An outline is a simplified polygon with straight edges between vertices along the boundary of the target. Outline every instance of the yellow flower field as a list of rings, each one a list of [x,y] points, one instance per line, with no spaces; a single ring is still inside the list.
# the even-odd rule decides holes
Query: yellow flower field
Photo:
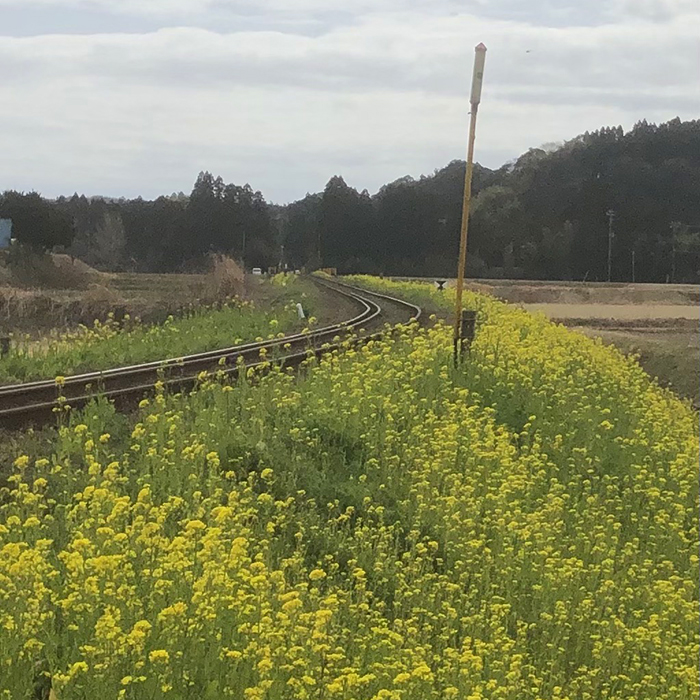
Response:
[[[384,338],[309,362],[301,378],[283,369],[229,386],[217,376],[205,378],[192,396],[156,395],[130,421],[99,401],[61,428],[52,453],[39,458],[18,455],[0,506],[0,698],[130,698],[352,699],[417,700],[445,698],[502,700],[695,699],[698,694],[698,416],[671,394],[655,386],[636,364],[598,343],[483,296],[467,295],[481,325],[463,369],[451,366],[451,330],[440,323],[421,330],[414,324]],[[417,299],[432,294],[427,287],[364,279],[363,283]]]

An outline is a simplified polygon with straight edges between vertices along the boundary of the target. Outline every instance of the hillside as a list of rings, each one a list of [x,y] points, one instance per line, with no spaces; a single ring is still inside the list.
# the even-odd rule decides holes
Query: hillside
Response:
[[[533,149],[495,171],[476,165],[473,186],[474,195],[469,241],[471,275],[540,278],[606,280],[609,211],[613,211],[612,279],[629,282],[634,274],[636,281],[696,281],[700,278],[700,121],[675,120],[658,126],[640,122],[626,134],[621,127],[605,128],[578,136],[553,150]],[[340,177],[333,177],[322,194],[312,195],[287,207],[287,246],[297,265],[316,258],[319,245],[324,263],[347,271],[364,270],[397,274],[453,274],[460,227],[464,161],[454,161],[446,167],[418,180],[407,176],[385,186],[372,197],[348,187]]]

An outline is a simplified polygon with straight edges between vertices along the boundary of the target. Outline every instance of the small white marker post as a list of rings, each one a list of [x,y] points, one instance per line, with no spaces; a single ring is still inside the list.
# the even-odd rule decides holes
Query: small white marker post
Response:
[[[470,205],[477,112],[481,97],[486,51],[486,46],[482,42],[475,47],[475,55],[470,102],[471,106],[471,114],[464,191],[457,281],[456,288],[456,300],[454,334],[454,358],[456,364],[459,360],[462,352],[462,298],[466,260],[468,226]]]

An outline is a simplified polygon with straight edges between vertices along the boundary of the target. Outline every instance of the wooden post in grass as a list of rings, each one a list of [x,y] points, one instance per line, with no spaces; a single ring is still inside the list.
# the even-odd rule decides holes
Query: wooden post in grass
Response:
[[[456,364],[459,360],[462,353],[462,299],[466,261],[467,240],[473,168],[474,149],[476,132],[476,119],[481,96],[486,49],[485,44],[481,43],[475,47],[475,55],[470,102],[471,102],[471,113],[464,187],[460,241],[457,282],[456,287],[456,300],[454,334],[454,358]]]
[[[461,323],[460,346],[460,353],[463,353],[465,349],[469,347],[474,339],[476,327],[476,311],[467,309],[463,309],[462,312]]]

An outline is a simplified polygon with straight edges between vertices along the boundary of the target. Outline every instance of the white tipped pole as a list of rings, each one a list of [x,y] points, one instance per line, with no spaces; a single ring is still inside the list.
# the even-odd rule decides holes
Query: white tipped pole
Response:
[[[477,112],[481,99],[486,51],[486,46],[482,42],[475,47],[475,55],[470,102],[471,102],[471,115],[464,189],[457,282],[456,289],[456,300],[454,334],[454,357],[456,363],[461,355],[462,345],[462,298],[466,260],[468,226],[470,205]]]
[[[483,81],[486,52],[486,46],[482,43],[481,43],[475,47],[475,56],[472,80],[472,87],[470,100],[472,107],[479,104],[481,100],[481,96]]]

